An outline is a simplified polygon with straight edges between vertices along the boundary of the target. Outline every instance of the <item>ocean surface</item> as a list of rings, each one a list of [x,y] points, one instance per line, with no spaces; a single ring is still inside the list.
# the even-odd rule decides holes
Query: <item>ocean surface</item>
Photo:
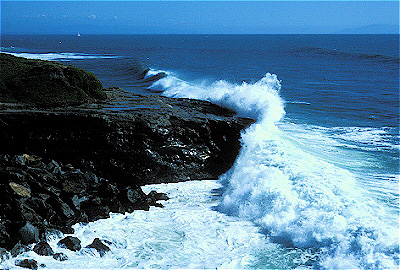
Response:
[[[54,236],[51,243],[55,250],[65,252],[71,258],[63,263],[28,252],[19,256],[33,258],[51,268],[178,268],[339,269],[399,269],[399,259],[399,35],[124,35],[112,36],[90,35],[66,36],[1,36],[1,51],[24,57],[53,60],[78,66],[94,73],[106,87],[117,86],[129,91],[144,94],[158,92],[162,95],[207,100],[235,110],[242,115],[258,120],[241,134],[242,149],[233,167],[216,181],[197,181],[146,186],[146,191],[155,190],[169,193],[171,198],[163,209],[155,208],[124,215],[112,214],[110,218],[87,224],[77,224],[75,235],[82,239],[83,245],[88,244],[96,237],[109,240],[112,252],[102,257],[88,248],[76,253],[57,247],[58,238]],[[168,74],[164,79],[149,83],[136,79],[137,71],[149,67],[149,76],[162,72]],[[1,263],[1,268],[12,267],[14,259]]]

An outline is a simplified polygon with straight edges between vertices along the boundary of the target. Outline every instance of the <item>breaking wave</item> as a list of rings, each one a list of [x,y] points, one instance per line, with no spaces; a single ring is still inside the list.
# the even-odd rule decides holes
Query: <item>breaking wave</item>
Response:
[[[398,221],[387,213],[384,205],[376,201],[351,172],[329,161],[329,157],[320,157],[318,147],[311,147],[298,141],[295,137],[279,128],[285,114],[284,103],[279,94],[281,86],[277,76],[268,73],[260,80],[253,84],[234,84],[224,81],[219,81],[206,85],[194,85],[179,79],[171,73],[166,77],[154,83],[153,88],[164,90],[163,95],[174,97],[182,97],[207,100],[235,110],[241,115],[256,118],[256,122],[242,133],[242,150],[232,169],[219,179],[224,185],[223,201],[218,207],[219,211],[251,221],[263,228],[274,241],[290,248],[314,249],[319,258],[317,267],[328,268],[398,268],[399,261],[398,254],[399,250],[397,233]],[[376,136],[382,136],[382,131],[364,130],[365,140],[373,138],[372,143],[377,143]],[[342,130],[338,129],[337,135],[340,139],[351,140],[353,130]]]

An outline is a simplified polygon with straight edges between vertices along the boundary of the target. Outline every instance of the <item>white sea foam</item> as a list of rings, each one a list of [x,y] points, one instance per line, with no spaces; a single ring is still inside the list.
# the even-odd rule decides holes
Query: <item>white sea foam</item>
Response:
[[[20,255],[15,259],[33,258],[40,264],[44,263],[49,269],[117,269],[121,268],[140,269],[144,268],[149,269],[207,269],[276,268],[285,269],[293,267],[295,259],[300,264],[307,261],[307,254],[298,252],[287,252],[274,243],[269,242],[253,223],[234,217],[230,217],[211,209],[220,202],[221,197],[215,196],[213,190],[220,187],[216,180],[196,181],[180,183],[153,185],[144,187],[145,192],[152,190],[168,193],[171,199],[163,203],[166,207],[162,209],[153,207],[148,211],[136,211],[131,214],[112,214],[110,218],[101,220],[84,225],[75,224],[75,234],[82,242],[82,246],[88,245],[96,237],[110,242],[111,251],[101,258],[95,251],[85,248],[78,252],[73,252],[57,246],[58,238],[54,238],[48,242],[55,252],[63,252],[70,258],[62,262],[54,260],[51,256],[40,256],[31,251]],[[15,258],[0,264],[1,268],[14,268]]]
[[[318,147],[324,147],[324,143],[314,146],[312,141],[300,143],[296,138],[278,128],[277,122],[284,116],[283,101],[279,98],[280,83],[275,75],[268,74],[255,84],[234,85],[224,81],[219,81],[209,85],[191,85],[173,76],[158,81],[155,86],[165,88],[164,94],[173,97],[186,97],[207,100],[235,109],[242,115],[256,118],[257,122],[247,129],[242,135],[242,150],[232,169],[220,179],[226,188],[223,200],[219,207],[222,212],[252,221],[266,229],[272,238],[286,246],[317,248],[322,254],[318,265],[328,268],[398,268],[398,219],[388,214],[383,205],[376,201],[349,170],[344,169],[318,154]],[[371,131],[366,131],[364,140],[371,137]],[[329,137],[325,140],[340,142]],[[372,136],[378,136],[379,132],[374,132]],[[352,136],[346,133],[346,139]],[[336,148],[331,143],[331,150]],[[380,140],[371,140],[376,143]]]
[[[60,60],[67,61],[71,60],[88,59],[92,59],[105,58],[103,59],[112,58],[117,58],[117,56],[109,55],[92,54],[78,53],[38,53],[16,52],[3,52],[5,53],[13,55],[18,57],[22,57],[30,59],[53,60]]]

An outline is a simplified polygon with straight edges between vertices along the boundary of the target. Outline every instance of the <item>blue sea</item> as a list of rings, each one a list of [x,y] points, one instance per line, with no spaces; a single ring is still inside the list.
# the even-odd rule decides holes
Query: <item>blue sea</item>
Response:
[[[132,92],[207,100],[236,110],[239,115],[258,120],[241,133],[242,149],[233,167],[218,179],[146,186],[145,191],[155,190],[169,193],[171,200],[165,202],[165,208],[153,208],[149,211],[137,211],[131,214],[111,214],[110,218],[87,224],[75,224],[75,235],[88,245],[96,236],[110,241],[112,252],[103,257],[90,250],[72,253],[57,246],[58,237],[49,240],[54,249],[68,254],[69,260],[61,262],[29,252],[18,256],[33,258],[51,268],[154,268],[317,269],[399,269],[399,35],[152,35],[10,36],[2,35],[1,51],[24,57],[53,60],[83,68],[94,73],[106,87],[117,86]],[[140,68],[149,68],[148,77],[163,71],[167,77],[151,83],[139,81],[135,75]],[[14,265],[12,258],[0,265],[4,268]]]

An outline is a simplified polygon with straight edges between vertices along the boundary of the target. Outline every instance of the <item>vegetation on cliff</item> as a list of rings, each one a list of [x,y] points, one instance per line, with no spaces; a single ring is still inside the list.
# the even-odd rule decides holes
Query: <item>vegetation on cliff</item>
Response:
[[[8,54],[0,53],[0,102],[14,102],[25,103],[43,106],[57,106],[79,104],[105,99],[106,95],[102,90],[102,83],[91,73],[76,67],[64,65],[57,62],[22,58],[13,56]]]

